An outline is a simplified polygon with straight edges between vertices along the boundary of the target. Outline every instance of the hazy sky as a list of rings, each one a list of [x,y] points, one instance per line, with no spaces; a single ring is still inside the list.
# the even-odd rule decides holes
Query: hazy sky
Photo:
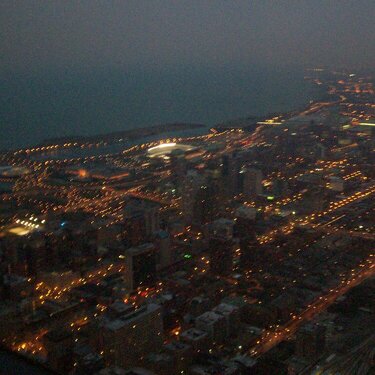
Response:
[[[375,60],[375,0],[237,0],[133,0],[111,1],[81,0],[37,1],[1,0],[0,5],[0,68],[29,69],[39,69],[61,67],[130,66],[182,64],[200,65],[261,63],[279,65],[295,64],[304,66],[323,65],[361,67],[373,67]]]

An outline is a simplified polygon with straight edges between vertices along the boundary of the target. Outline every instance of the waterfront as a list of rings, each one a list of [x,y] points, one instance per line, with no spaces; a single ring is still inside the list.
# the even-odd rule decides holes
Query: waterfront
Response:
[[[0,80],[0,120],[2,135],[0,142],[0,149],[22,147],[38,144],[48,138],[83,135],[85,136],[176,122],[202,123],[210,126],[228,120],[252,115],[259,116],[272,112],[283,112],[303,106],[320,95],[320,90],[303,80],[304,72],[300,69],[242,68],[234,67],[203,69],[181,67],[163,71],[117,70],[95,71],[80,73],[70,71],[66,72],[22,75],[1,75]]]
[[[0,155],[3,190],[1,194],[0,239],[3,280],[0,291],[4,301],[0,307],[0,329],[3,346],[60,374],[105,373],[114,366],[125,368],[141,365],[153,374],[206,373],[246,374],[287,374],[287,360],[304,359],[303,368],[312,368],[321,356],[324,365],[333,353],[339,357],[345,342],[347,358],[356,365],[358,349],[366,357],[373,338],[371,317],[374,285],[374,176],[372,155],[374,114],[372,81],[348,73],[338,83],[335,73],[327,77],[310,77],[310,81],[329,90],[329,100],[317,101],[291,111],[255,118],[238,119],[213,127],[183,123],[103,134],[99,136],[60,138]],[[0,366],[7,375],[34,372],[17,366],[29,365],[16,356],[1,360]],[[167,358],[171,348],[188,349],[189,363],[168,361],[162,370],[153,358]],[[346,321],[345,306],[348,300],[358,310],[353,319]],[[203,338],[204,347],[192,346],[196,336]],[[315,335],[306,347],[304,337],[311,332]],[[137,341],[138,352],[128,350],[133,346],[131,336]],[[143,340],[146,325],[150,339]],[[352,335],[348,340],[341,333],[346,331]],[[187,131],[198,134],[177,136]],[[286,349],[284,361],[278,355]],[[207,359],[202,362],[201,350]]]

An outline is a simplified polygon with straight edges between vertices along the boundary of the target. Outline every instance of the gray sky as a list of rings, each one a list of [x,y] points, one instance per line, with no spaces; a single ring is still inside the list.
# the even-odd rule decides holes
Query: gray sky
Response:
[[[321,65],[359,67],[373,67],[375,63],[375,0],[249,0],[245,1],[225,0],[146,0],[98,1],[94,0],[68,1],[1,0],[0,5],[0,68],[26,69],[40,69],[67,66],[76,67],[154,65],[158,67],[167,64],[190,64],[195,65],[263,63],[277,65],[293,64],[306,66]]]

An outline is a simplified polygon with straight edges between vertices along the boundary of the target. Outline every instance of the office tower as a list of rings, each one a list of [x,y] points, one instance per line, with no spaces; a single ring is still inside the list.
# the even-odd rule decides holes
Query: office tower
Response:
[[[260,251],[261,249],[258,242],[255,238],[249,237],[244,237],[239,239],[240,256],[239,263],[241,269],[245,271],[251,269],[254,264],[258,261],[262,254]]]
[[[262,194],[262,183],[263,175],[261,170],[249,167],[248,167],[244,170],[243,183],[243,194],[246,200],[247,199],[253,199]]]
[[[285,180],[276,178],[272,182],[272,194],[277,197],[282,196],[286,193],[288,186],[287,182]]]
[[[256,257],[256,249],[257,245],[255,228],[256,210],[254,207],[250,207],[243,205],[237,209],[235,213],[236,219],[234,227],[234,235],[239,239],[240,255],[240,267],[243,269],[247,269],[253,264]]]
[[[123,235],[122,233],[124,245],[127,247],[133,246],[137,246],[144,242],[146,237],[146,233],[144,217],[141,212],[132,213],[132,216],[125,219],[124,228]]]
[[[73,364],[72,362],[73,342],[74,342],[72,332],[62,328],[49,331],[43,336],[43,340],[47,353],[47,362],[51,369],[60,373],[67,373],[71,368]]]
[[[123,237],[126,246],[137,246],[142,243],[144,243],[147,238],[149,238],[160,229],[159,204],[141,199],[136,198],[134,199],[130,199],[128,203],[125,207],[124,214],[125,220]]]
[[[254,237],[255,232],[256,208],[247,206],[242,204],[235,212],[235,216],[234,235],[239,238],[250,237]]]
[[[137,287],[151,285],[155,281],[156,275],[157,254],[155,246],[151,243],[146,243],[135,247],[130,248],[125,251],[125,262],[126,268],[125,277],[125,281],[127,288],[131,291],[135,290]]]
[[[131,308],[125,310],[123,314],[112,319],[108,317],[102,322],[100,330],[100,339],[104,357],[107,364],[120,366],[126,368],[133,366],[139,366],[144,360],[147,353],[156,352],[162,347],[163,339],[163,325],[160,306],[153,304],[148,304],[135,309]]]
[[[217,274],[224,275],[232,272],[233,266],[233,256],[234,248],[233,231],[234,221],[222,218],[211,223],[209,230],[209,246],[210,266],[211,272]]]
[[[44,236],[38,233],[34,233],[36,234],[32,234],[28,243],[24,248],[27,266],[28,274],[30,276],[35,276],[42,271],[44,271],[47,256]]]
[[[233,154],[227,154],[222,157],[221,171],[222,179],[224,186],[224,193],[227,198],[232,198],[236,191],[237,183],[237,161]]]
[[[194,212],[194,207],[198,192],[202,185],[204,185],[205,179],[201,174],[194,170],[189,170],[186,174],[183,182],[183,186],[181,187],[182,209],[184,220],[187,225],[191,224],[193,220]]]
[[[171,242],[170,235],[168,232],[164,231],[159,231],[156,235],[155,241],[154,242],[157,249],[158,255],[158,260],[157,264],[160,269],[170,266],[173,262],[173,258]]]
[[[200,187],[196,195],[196,198],[194,204],[194,212],[193,221],[195,224],[202,225],[206,224],[220,217],[222,213],[224,206],[224,197],[223,193],[222,182],[220,179],[220,175],[217,170],[213,170],[208,172],[206,179],[206,183]]]

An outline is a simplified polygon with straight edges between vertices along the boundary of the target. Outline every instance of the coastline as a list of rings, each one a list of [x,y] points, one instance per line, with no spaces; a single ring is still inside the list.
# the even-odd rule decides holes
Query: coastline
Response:
[[[4,99],[4,105],[0,113],[3,135],[0,145],[0,152],[16,150],[24,148],[60,142],[64,140],[82,142],[101,139],[110,140],[112,135],[121,135],[133,137],[132,133],[146,132],[150,134],[148,129],[155,129],[177,123],[184,124],[204,124],[207,128],[249,117],[263,117],[271,112],[283,113],[307,104],[312,100],[318,100],[322,95],[321,90],[305,80],[302,71],[276,71],[268,69],[253,69],[249,66],[248,70],[234,70],[230,68],[219,70],[213,68],[198,72],[181,71],[170,73],[159,73],[145,72],[146,76],[134,75],[130,72],[113,72],[109,71],[97,76],[92,73],[82,76],[71,73],[50,75],[37,79],[31,75],[20,83],[18,78],[8,79],[0,91],[0,98]]]

